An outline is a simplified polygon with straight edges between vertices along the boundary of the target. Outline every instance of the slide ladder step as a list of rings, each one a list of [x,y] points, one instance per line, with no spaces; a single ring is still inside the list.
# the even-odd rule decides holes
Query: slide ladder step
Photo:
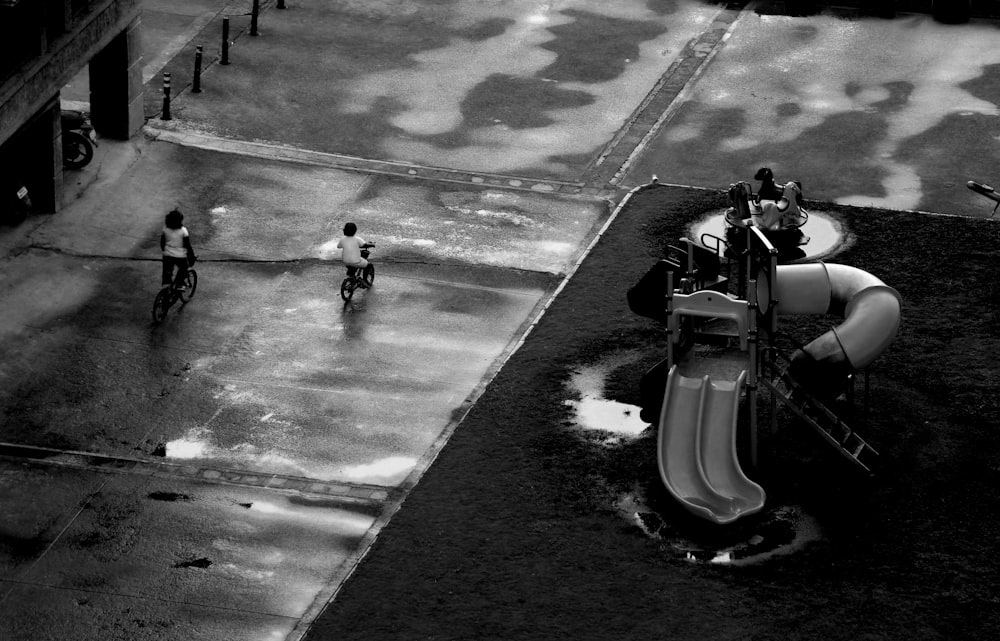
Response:
[[[871,473],[872,459],[878,455],[877,451],[827,407],[808,393],[785,371],[776,371],[773,378],[762,378],[765,385],[802,420],[813,428],[829,443],[850,461],[862,469],[867,473]]]

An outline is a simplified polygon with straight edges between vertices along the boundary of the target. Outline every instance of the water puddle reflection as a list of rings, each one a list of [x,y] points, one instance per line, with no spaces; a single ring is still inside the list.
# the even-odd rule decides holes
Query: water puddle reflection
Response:
[[[800,248],[805,252],[805,258],[819,258],[833,253],[838,250],[843,249],[847,238],[839,221],[823,213],[810,212],[808,221],[801,228],[802,233],[809,237],[810,241]],[[720,238],[725,238],[725,210],[718,210],[693,224],[690,230],[693,240],[700,242],[703,234],[707,233]]]
[[[616,512],[650,538],[661,542],[671,556],[689,562],[710,565],[742,566],[760,563],[777,556],[789,555],[803,548],[806,544],[823,538],[818,522],[797,506],[769,506],[761,513],[724,528],[695,527],[689,522],[676,522],[649,506],[638,489],[620,494],[615,506]],[[631,365],[636,367],[643,353],[639,349],[613,353],[596,364],[579,367],[572,372],[566,387],[577,399],[563,401],[574,410],[573,424],[584,434],[598,436],[592,440],[604,448],[625,445],[646,448],[639,438],[646,438],[651,443],[648,455],[652,457],[655,437],[650,431],[653,427],[639,418],[639,407],[605,398],[607,382],[612,375]],[[629,447],[629,456],[635,455],[635,449]]]
[[[568,384],[569,389],[579,396],[579,400],[567,400],[563,403],[575,409],[575,421],[578,426],[586,430],[607,432],[613,435],[606,443],[611,443],[622,437],[635,437],[651,426],[639,418],[640,407],[604,398],[605,379],[616,368],[635,361],[639,355],[636,351],[616,355],[598,364],[584,367],[573,373]]]
[[[358,464],[345,468],[344,475],[352,481],[379,484],[389,480],[397,481],[403,479],[412,470],[416,463],[416,459],[412,457],[394,456],[376,460],[370,463]]]
[[[621,496],[616,507],[624,518],[636,525],[646,536],[663,542],[670,553],[678,558],[694,563],[739,566],[757,564],[777,556],[789,555],[801,549],[808,543],[822,538],[821,529],[816,521],[797,506],[780,506],[766,511],[753,521],[719,535],[702,537],[698,540],[687,537],[654,511],[645,505],[636,492]]]

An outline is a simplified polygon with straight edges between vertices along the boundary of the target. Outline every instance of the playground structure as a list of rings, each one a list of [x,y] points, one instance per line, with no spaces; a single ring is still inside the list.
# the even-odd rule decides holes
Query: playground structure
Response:
[[[901,300],[898,293],[875,276],[851,266],[819,262],[785,263],[782,253],[752,216],[744,220],[743,245],[705,233],[698,243],[685,237],[628,293],[632,311],[664,323],[668,336],[666,358],[642,378],[643,419],[658,424],[657,454],[660,477],[669,492],[691,513],[721,525],[762,510],[766,497],[764,489],[745,475],[737,453],[737,432],[741,407],[747,406],[751,465],[757,465],[758,398],[762,388],[769,392],[771,432],[776,428],[778,403],[782,404],[859,470],[869,474],[878,453],[831,408],[839,397],[853,404],[855,375],[864,372],[867,405],[867,367],[893,342],[900,323]],[[844,321],[787,355],[776,346],[780,315],[833,314],[841,316]],[[725,349],[709,358],[696,354],[694,344],[722,342]],[[730,189],[730,197],[749,198],[748,188]]]

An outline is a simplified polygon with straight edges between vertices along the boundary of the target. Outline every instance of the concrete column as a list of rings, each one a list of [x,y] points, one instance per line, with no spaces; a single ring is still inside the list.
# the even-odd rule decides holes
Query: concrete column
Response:
[[[47,115],[44,114],[39,126],[41,138],[47,138],[47,145],[40,146],[39,169],[42,183],[40,187],[42,200],[38,202],[33,198],[32,202],[36,211],[48,213],[56,213],[61,207],[61,198],[63,187],[63,162],[61,112],[61,106],[57,98],[49,110]],[[48,153],[44,153],[47,147]]]
[[[55,213],[59,208],[63,182],[62,167],[60,104],[56,94],[4,147],[3,170],[10,173],[12,178],[23,183],[27,187],[33,211],[37,213]]]
[[[89,65],[91,120],[95,129],[101,136],[123,140],[127,140],[140,131],[144,123],[143,98],[141,32],[141,18],[136,18],[100,52],[92,58]]]

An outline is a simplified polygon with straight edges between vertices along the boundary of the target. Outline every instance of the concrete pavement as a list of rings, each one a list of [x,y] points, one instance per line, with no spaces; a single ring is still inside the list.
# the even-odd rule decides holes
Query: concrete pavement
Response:
[[[995,143],[1000,131],[1000,41],[995,20],[976,19],[965,25],[943,25],[924,15],[901,15],[892,20],[869,17],[822,15],[805,19],[743,12],[717,57],[654,132],[620,184],[627,186],[643,184],[653,172],[672,183],[721,188],[737,178],[749,180],[758,166],[771,166],[779,180],[801,179],[806,198],[843,204],[977,216],[990,215],[989,202],[966,188],[965,181],[999,182],[1000,152]]]
[[[378,503],[330,498],[312,493],[267,490],[217,482],[172,479],[161,474],[95,473],[93,466],[36,465],[13,463],[6,456],[2,466],[5,550],[0,568],[4,577],[4,639],[234,639],[282,639],[291,634],[317,594],[323,591],[331,576],[355,555],[357,544],[376,519]]]
[[[60,502],[55,514],[33,509],[37,494],[4,493],[5,536],[26,552],[10,556],[3,586],[4,626],[18,637],[59,632],[23,604],[43,592],[58,618],[81,599],[100,606],[73,627],[75,638],[96,638],[141,601],[148,638],[188,638],[191,626],[211,638],[264,638],[309,614],[312,600],[297,599],[294,606],[256,604],[247,591],[281,592],[288,581],[321,600],[339,580],[416,479],[574,261],[608,211],[606,203],[520,190],[506,191],[376,177],[146,141],[117,178],[103,174],[64,212],[32,230],[0,275],[0,298],[5,304],[0,336],[0,387],[5,397],[0,432],[0,456],[10,488],[28,485],[43,495],[61,490],[51,466],[84,477],[68,508]],[[201,497],[219,484],[243,489],[236,504],[317,503],[341,551],[311,569],[328,578],[324,585],[255,567],[227,573],[234,602],[222,605],[207,596],[218,589],[216,570],[227,556],[205,547],[212,541],[233,556],[249,559],[262,544],[279,551],[286,573],[318,554],[308,546],[273,542],[270,530],[246,526],[224,513],[215,513],[213,527],[248,532],[244,538],[202,531]],[[155,239],[165,210],[180,204],[199,254],[200,283],[195,299],[155,326],[149,316],[160,273]],[[377,285],[346,306],[337,293],[344,269],[330,258],[340,227],[348,217],[365,221],[363,231],[379,243]],[[220,632],[216,608],[267,616],[252,635],[239,627]],[[163,493],[195,497],[169,506],[187,512],[171,529],[160,525]],[[91,537],[115,546],[124,531],[140,537],[122,556],[90,548]],[[190,568],[176,541],[185,541],[212,566]],[[166,579],[152,567],[185,574],[183,589],[167,582],[161,597],[150,597]],[[98,505],[106,505],[115,525],[81,518]],[[354,528],[359,500],[368,525]],[[295,517],[282,508],[271,515],[278,522]],[[158,482],[133,487],[149,474]]]

